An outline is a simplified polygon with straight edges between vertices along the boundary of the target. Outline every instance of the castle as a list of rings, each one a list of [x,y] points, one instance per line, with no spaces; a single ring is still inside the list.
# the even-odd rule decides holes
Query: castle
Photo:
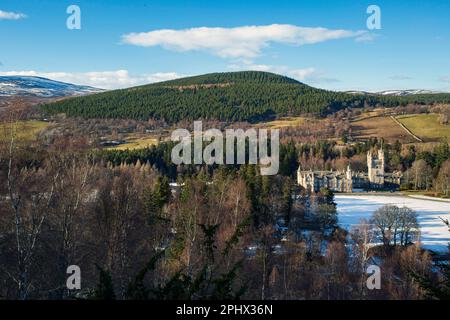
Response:
[[[382,149],[378,151],[378,153],[376,157],[370,149],[367,154],[368,179],[371,185],[375,187],[384,187],[385,167],[385,161],[384,152]]]
[[[385,173],[385,157],[382,149],[375,154],[372,150],[367,153],[367,160],[368,172],[355,172],[351,170],[350,165],[345,170],[339,171],[302,171],[299,165],[297,172],[297,181],[300,186],[311,192],[318,192],[322,188],[326,188],[333,191],[342,192],[352,192],[356,189],[360,189],[371,190],[375,189],[396,188],[400,185],[402,176],[401,172]]]

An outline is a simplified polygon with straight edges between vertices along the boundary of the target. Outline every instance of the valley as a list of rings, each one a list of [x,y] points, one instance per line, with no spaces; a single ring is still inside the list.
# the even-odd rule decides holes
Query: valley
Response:
[[[0,306],[11,304],[11,314],[16,316],[44,304],[63,305],[63,312],[52,312],[63,318],[69,309],[86,316],[83,306],[98,306],[102,317],[108,309],[127,318],[136,312],[158,318],[241,318],[245,315],[287,318],[301,313],[313,300],[311,315],[355,315],[359,320],[368,317],[352,310],[355,303],[370,306],[377,302],[422,300],[416,307],[436,313],[438,300],[450,300],[450,71],[449,66],[450,4],[449,0],[409,1],[271,1],[124,1],[126,0],[0,1],[0,199]],[[401,319],[416,309],[411,302],[398,308]],[[423,302],[433,301],[428,309]]]
[[[242,293],[244,298],[256,299],[262,290],[272,299],[325,299],[332,298],[360,299],[362,289],[366,298],[393,298],[401,287],[393,280],[386,280],[390,286],[377,294],[361,288],[360,281],[366,274],[361,267],[370,262],[380,264],[389,279],[409,279],[405,271],[412,263],[422,264],[431,272],[434,264],[445,259],[445,250],[450,238],[445,222],[450,218],[449,98],[446,94],[386,95],[336,93],[313,88],[283,76],[256,72],[240,72],[198,76],[126,89],[87,94],[79,97],[65,96],[24,98],[20,96],[8,97],[8,108],[0,108],[0,179],[0,227],[16,214],[32,217],[18,222],[30,230],[37,230],[37,217],[45,217],[45,227],[39,234],[46,245],[39,248],[41,267],[61,273],[54,252],[66,256],[66,248],[60,252],[54,233],[71,232],[66,246],[81,244],[84,275],[89,287],[95,287],[99,271],[91,266],[107,258],[97,253],[108,252],[110,242],[120,254],[111,258],[118,262],[125,253],[133,258],[130,267],[109,269],[115,290],[128,300],[142,294],[126,281],[127,291],[117,285],[124,275],[132,279],[152,259],[151,279],[159,282],[158,287],[146,281],[145,286],[153,289],[145,297],[188,298],[191,294],[174,290],[171,283],[190,278],[189,271],[199,280],[205,267],[213,266],[213,280],[201,280],[204,286],[228,276],[227,297],[234,296],[236,283],[247,282],[249,287]],[[173,131],[182,127],[192,133],[193,120],[202,120],[203,132],[209,129],[278,129],[280,133],[277,174],[262,176],[259,165],[241,164],[175,164],[171,155],[174,145],[170,138]],[[345,277],[330,284],[327,274],[338,266],[354,264],[358,269],[344,268]],[[289,295],[281,288],[280,272],[286,273]],[[403,292],[414,297],[422,297],[418,288]],[[268,284],[268,276],[273,280],[268,290],[261,289],[261,283]],[[48,276],[50,286],[58,283],[58,277]],[[188,279],[180,287],[194,287]],[[9,247],[14,245],[12,236],[6,240]],[[49,285],[45,281],[40,290],[45,291]],[[86,231],[82,234],[75,234],[74,229]],[[304,279],[314,279],[313,285]]]

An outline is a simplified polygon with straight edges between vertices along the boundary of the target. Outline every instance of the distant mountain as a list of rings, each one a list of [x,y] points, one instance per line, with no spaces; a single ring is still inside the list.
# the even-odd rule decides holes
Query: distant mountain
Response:
[[[347,91],[345,92],[350,94],[371,95],[392,96],[400,96],[398,97],[404,96],[419,95],[440,94],[445,94],[445,92],[434,91],[430,90],[418,89],[409,89],[407,90],[388,90],[376,92],[356,91]]]
[[[82,86],[61,82],[39,77],[27,76],[0,76],[0,97],[22,97],[53,98],[83,95],[102,92],[103,90],[87,86]]]
[[[152,118],[161,119],[169,123],[185,120],[206,119],[210,120],[258,122],[282,116],[309,114],[324,115],[345,108],[372,106],[382,106],[391,107],[411,103],[422,104],[438,102],[450,103],[450,94],[432,95],[390,96],[362,93],[357,95],[341,92],[335,92],[314,88],[293,79],[272,73],[253,71],[215,73],[173,80],[125,89],[109,91],[80,97],[65,99],[42,106],[42,110],[49,115],[63,113],[70,117],[99,118],[127,118],[145,120]]]
[[[375,94],[383,95],[402,96],[416,95],[427,94],[434,94],[445,93],[443,92],[433,91],[429,90],[419,89],[412,89],[408,90],[390,90],[378,92]]]

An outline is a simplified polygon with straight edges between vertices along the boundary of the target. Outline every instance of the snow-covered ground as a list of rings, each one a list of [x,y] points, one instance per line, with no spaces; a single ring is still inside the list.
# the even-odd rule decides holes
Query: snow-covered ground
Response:
[[[337,204],[338,216],[338,220],[340,225],[348,230],[353,225],[357,225],[362,218],[370,219],[373,212],[383,205],[388,204],[396,205],[400,207],[405,206],[415,210],[418,214],[418,219],[420,226],[422,247],[438,252],[446,252],[450,241],[450,232],[440,218],[446,219],[450,220],[450,204],[449,202],[403,196],[373,195],[375,194],[359,195],[336,195],[335,200]]]
[[[0,97],[23,96],[46,97],[60,97],[82,95],[96,93],[103,91],[103,90],[87,86],[83,86],[71,84],[39,77],[29,76],[0,76]]]

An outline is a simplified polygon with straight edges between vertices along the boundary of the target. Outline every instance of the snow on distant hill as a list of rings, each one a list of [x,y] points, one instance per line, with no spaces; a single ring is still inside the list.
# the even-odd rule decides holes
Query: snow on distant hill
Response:
[[[378,92],[376,94],[380,95],[384,95],[403,96],[413,95],[422,94],[432,94],[441,93],[437,91],[426,90],[420,89],[413,89],[411,90],[390,90]]]
[[[29,97],[52,98],[81,95],[95,93],[103,91],[102,89],[86,86],[77,85],[56,81],[45,78],[29,76],[0,76],[0,97]]]
[[[429,90],[419,89],[410,89],[408,90],[389,90],[376,92],[356,91],[346,91],[346,93],[353,94],[366,94],[373,95],[392,96],[405,96],[423,94],[431,94],[444,93],[442,92]]]

